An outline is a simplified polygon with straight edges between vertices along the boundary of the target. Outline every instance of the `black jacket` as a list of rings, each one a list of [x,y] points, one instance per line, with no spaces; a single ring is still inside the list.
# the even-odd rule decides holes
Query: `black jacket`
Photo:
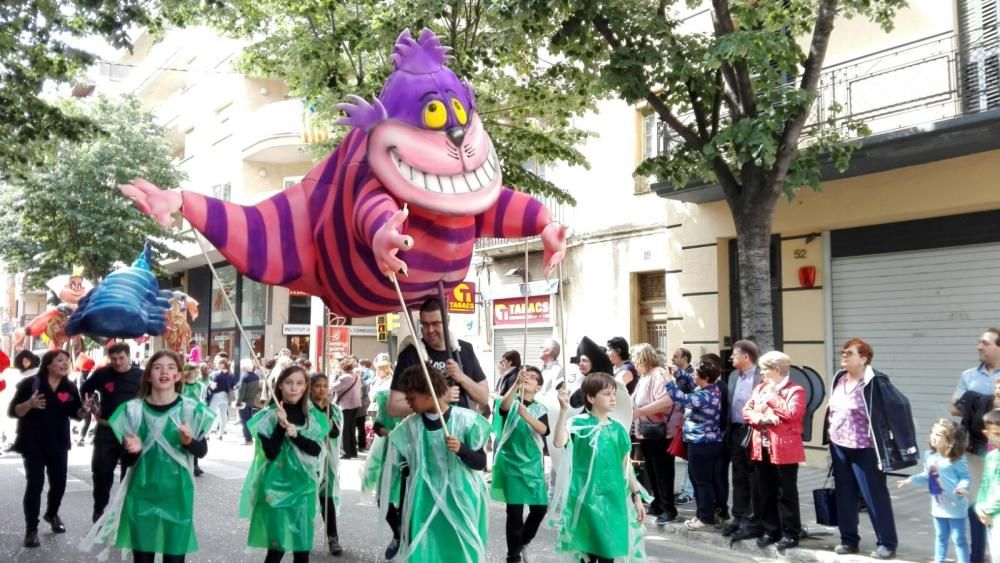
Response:
[[[873,369],[874,376],[866,380],[863,392],[864,401],[869,419],[869,432],[873,439],[880,469],[884,472],[894,471],[916,465],[920,459],[920,452],[916,440],[916,433],[909,401],[890,381],[888,375]],[[823,444],[829,444],[829,406],[823,428]],[[847,374],[842,370],[835,375],[831,389],[835,388],[840,379]]]

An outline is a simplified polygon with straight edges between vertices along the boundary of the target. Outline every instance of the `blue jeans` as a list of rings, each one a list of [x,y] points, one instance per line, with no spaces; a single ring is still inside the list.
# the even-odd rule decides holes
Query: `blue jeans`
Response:
[[[966,518],[955,518],[933,517],[935,532],[935,554],[934,561],[943,563],[947,557],[949,540],[954,544],[955,548],[956,563],[969,563],[969,546],[966,539]]]

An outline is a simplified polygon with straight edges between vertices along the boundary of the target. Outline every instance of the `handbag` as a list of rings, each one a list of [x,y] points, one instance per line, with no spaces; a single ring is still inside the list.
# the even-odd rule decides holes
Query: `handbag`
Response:
[[[678,424],[673,437],[667,449],[667,453],[675,457],[676,458],[687,459],[687,454],[686,445],[683,440],[683,418],[681,418]]]
[[[838,520],[836,502],[835,489],[828,487],[833,470],[832,462],[827,477],[822,488],[812,490],[817,523],[829,526],[838,526]]]
[[[666,422],[652,422],[641,419],[638,419],[636,425],[636,429],[641,438],[642,439],[661,440],[666,439]]]

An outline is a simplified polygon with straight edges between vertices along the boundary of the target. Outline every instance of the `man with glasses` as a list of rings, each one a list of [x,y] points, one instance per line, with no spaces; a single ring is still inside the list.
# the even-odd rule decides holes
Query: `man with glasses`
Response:
[[[564,382],[570,384],[569,389],[570,393],[578,389],[580,382],[578,376],[574,382],[565,382],[565,374],[564,369],[558,360],[561,349],[560,344],[555,340],[550,338],[545,340],[542,346],[540,357],[542,364],[542,372],[544,384],[541,393],[545,393],[552,389],[555,389],[558,384]]]
[[[457,350],[452,345],[452,355],[450,355],[444,339],[444,330],[440,306],[441,302],[436,298],[428,298],[421,306],[419,312],[421,339],[418,343],[410,340],[404,342],[398,356],[391,385],[389,412],[390,416],[399,417],[410,415],[411,410],[406,401],[405,394],[398,390],[398,378],[410,366],[419,364],[419,356],[415,346],[420,345],[424,347],[426,357],[433,366],[446,375],[450,386],[448,398],[450,403],[461,407],[477,410],[477,404],[484,407],[489,401],[489,390],[485,375],[470,343],[462,340],[457,341]],[[461,366],[456,360],[455,355],[461,360]]]
[[[978,354],[979,364],[975,367],[966,370],[961,374],[959,382],[953,396],[951,410],[953,416],[963,416],[956,403],[969,391],[983,395],[994,395],[994,382],[1000,378],[1000,328],[989,328],[981,335],[976,347]],[[966,456],[973,482],[968,495],[971,500],[968,515],[970,526],[970,561],[983,561],[985,556],[986,534],[986,527],[980,520],[974,505],[983,471],[986,446],[982,445],[975,451]]]
[[[751,396],[754,388],[760,383],[761,375],[757,367],[759,352],[755,343],[748,340],[739,340],[733,346],[731,360],[735,370],[730,376],[727,387],[728,391],[723,416],[728,425],[725,442],[727,444],[732,466],[732,520],[723,530],[723,535],[730,536],[733,541],[754,537],[760,537],[763,532],[761,524],[755,513],[754,507],[760,503],[756,500],[758,488],[753,478],[753,469],[749,462],[746,443],[750,429],[743,417],[743,408]],[[723,463],[724,469],[722,479],[725,479],[726,468]],[[721,511],[725,514],[725,505]]]

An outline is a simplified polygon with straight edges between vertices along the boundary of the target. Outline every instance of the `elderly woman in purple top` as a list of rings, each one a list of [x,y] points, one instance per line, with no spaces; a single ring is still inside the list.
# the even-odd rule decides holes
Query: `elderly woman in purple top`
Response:
[[[717,382],[721,374],[721,361],[714,355],[701,356],[693,376],[679,370],[666,377],[666,389],[675,404],[684,408],[683,439],[687,447],[690,478],[694,486],[697,516],[684,524],[689,530],[700,530],[714,523],[715,517],[716,497],[722,494],[717,480],[713,478],[718,472],[718,465],[723,454],[722,433],[720,427],[722,403],[722,394]],[[685,394],[679,387],[695,388],[691,393]]]
[[[860,492],[866,502],[877,540],[877,547],[870,555],[878,560],[894,558],[898,542],[891,503],[885,476],[879,466],[874,440],[871,434],[869,416],[864,397],[865,384],[875,375],[870,365],[874,353],[870,345],[860,339],[854,338],[844,343],[841,354],[841,365],[844,369],[835,375],[829,400],[824,436],[830,443],[834,481],[837,492],[837,509],[840,543],[835,548],[836,553],[842,555],[857,553],[859,546],[857,498]]]

